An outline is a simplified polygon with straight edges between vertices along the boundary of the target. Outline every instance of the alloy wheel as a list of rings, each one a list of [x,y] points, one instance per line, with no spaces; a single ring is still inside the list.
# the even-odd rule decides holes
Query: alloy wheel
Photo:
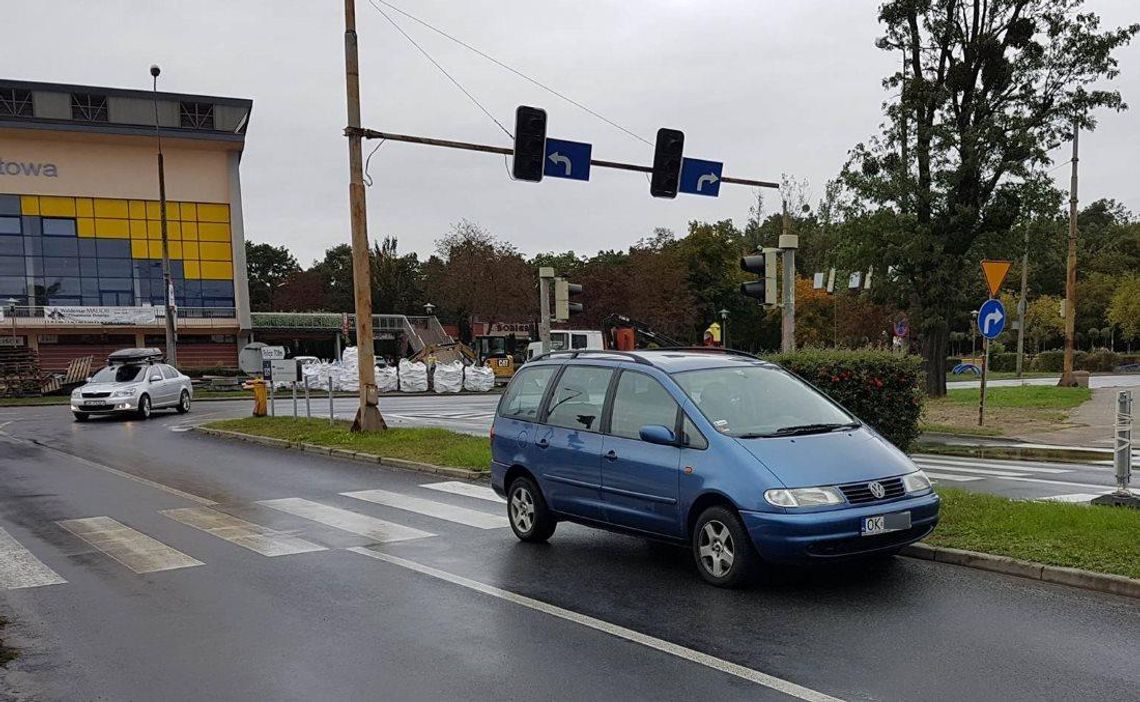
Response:
[[[698,545],[698,551],[699,559],[703,568],[715,577],[719,578],[724,576],[731,571],[735,556],[735,548],[731,534],[726,525],[717,520],[709,520],[703,527],[700,534]]]
[[[533,528],[535,513],[535,507],[533,495],[525,486],[518,486],[511,495],[510,514],[513,523],[517,530],[523,533],[528,533]]]

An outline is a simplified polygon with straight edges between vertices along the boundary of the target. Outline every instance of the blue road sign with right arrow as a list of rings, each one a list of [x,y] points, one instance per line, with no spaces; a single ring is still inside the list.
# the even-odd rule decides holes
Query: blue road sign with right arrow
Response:
[[[543,175],[549,177],[565,178],[585,181],[589,180],[592,144],[547,138],[546,143]]]
[[[718,197],[723,163],[697,159],[683,158],[679,184],[679,191],[684,193],[702,195],[712,197]]]
[[[985,302],[978,311],[977,324],[982,336],[991,340],[998,337],[1004,330],[1006,323],[1006,314],[1003,304],[997,299],[990,299]]]

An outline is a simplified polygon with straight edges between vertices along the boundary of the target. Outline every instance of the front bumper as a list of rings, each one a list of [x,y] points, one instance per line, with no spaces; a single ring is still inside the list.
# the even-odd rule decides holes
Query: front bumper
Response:
[[[789,562],[854,557],[892,550],[922,539],[932,531],[938,522],[940,499],[932,492],[924,495],[868,505],[810,512],[793,512],[777,513],[741,511],[744,524],[761,556],[767,560]],[[905,511],[911,512],[911,529],[865,537],[861,535],[862,518]]]
[[[79,399],[71,399],[71,411],[89,414],[108,414],[118,412],[132,412],[138,410],[138,397],[126,397],[124,398],[109,398],[94,400],[104,404],[98,405],[88,405],[91,400]]]

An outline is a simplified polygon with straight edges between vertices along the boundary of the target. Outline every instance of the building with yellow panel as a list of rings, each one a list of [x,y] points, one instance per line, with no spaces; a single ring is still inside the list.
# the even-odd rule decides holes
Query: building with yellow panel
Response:
[[[43,368],[65,367],[71,358],[128,346],[163,346],[162,216],[158,193],[154,106],[150,90],[131,90],[0,80],[0,304],[9,315],[15,312],[16,334],[6,328],[2,343],[37,348]],[[158,122],[164,149],[167,195],[167,236],[178,319],[179,361],[182,367],[235,366],[238,348],[249,340],[250,322],[239,168],[252,102],[242,99],[159,93]]]

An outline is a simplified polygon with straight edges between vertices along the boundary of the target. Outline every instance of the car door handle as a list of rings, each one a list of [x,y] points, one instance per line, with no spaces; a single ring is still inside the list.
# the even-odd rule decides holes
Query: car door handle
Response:
[[[546,439],[539,439],[536,443],[537,447],[544,449],[549,446],[549,441]]]
[[[618,457],[616,451],[611,450],[604,455],[607,460],[612,461],[616,461]]]

